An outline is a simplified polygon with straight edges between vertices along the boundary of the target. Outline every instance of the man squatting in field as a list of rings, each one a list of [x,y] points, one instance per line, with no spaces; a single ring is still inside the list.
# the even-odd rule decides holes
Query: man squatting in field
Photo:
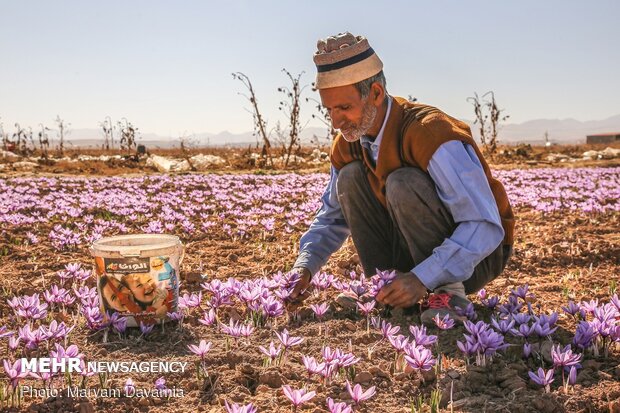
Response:
[[[322,104],[329,113],[333,127],[339,131],[332,144],[330,181],[321,199],[322,205],[310,227],[300,240],[300,252],[293,267],[303,276],[290,297],[294,306],[306,298],[311,279],[350,234],[366,276],[374,275],[377,270],[397,270],[397,278],[379,291],[376,300],[396,308],[410,308],[424,299],[422,321],[428,323],[437,314],[459,319],[454,310],[455,305],[464,309],[469,303],[466,294],[474,293],[502,273],[512,252],[514,217],[504,186],[493,177],[466,124],[433,107],[387,94],[382,62],[364,38],[347,32],[319,41],[313,58],[317,68],[316,84]]]

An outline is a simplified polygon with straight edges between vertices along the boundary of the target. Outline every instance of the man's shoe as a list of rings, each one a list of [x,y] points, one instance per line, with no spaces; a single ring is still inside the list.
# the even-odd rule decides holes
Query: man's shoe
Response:
[[[471,302],[467,298],[452,294],[443,292],[439,292],[430,294],[427,300],[422,306],[423,311],[421,315],[421,322],[426,325],[432,326],[435,324],[433,320],[437,315],[441,320],[447,313],[450,318],[456,321],[464,321],[467,317],[459,316],[456,311],[455,307],[465,310]]]

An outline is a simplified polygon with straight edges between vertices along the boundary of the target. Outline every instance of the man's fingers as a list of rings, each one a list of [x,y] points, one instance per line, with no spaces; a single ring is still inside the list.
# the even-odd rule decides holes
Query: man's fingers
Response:
[[[402,303],[406,302],[407,300],[407,294],[405,291],[401,290],[396,290],[388,296],[386,298],[385,303],[390,305],[393,307],[400,307]]]
[[[394,291],[394,285],[395,284],[391,283],[381,288],[379,292],[376,297],[376,300],[383,303],[385,299],[388,295]]]

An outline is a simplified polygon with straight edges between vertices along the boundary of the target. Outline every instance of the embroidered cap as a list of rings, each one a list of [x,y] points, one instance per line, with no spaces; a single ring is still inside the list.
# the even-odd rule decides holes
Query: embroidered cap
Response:
[[[379,73],[383,68],[383,64],[369,44],[367,39],[362,36],[355,36],[348,32],[346,32],[317,41],[317,50],[314,55],[314,61],[317,68],[316,89],[323,89],[355,84],[360,81],[367,79]]]

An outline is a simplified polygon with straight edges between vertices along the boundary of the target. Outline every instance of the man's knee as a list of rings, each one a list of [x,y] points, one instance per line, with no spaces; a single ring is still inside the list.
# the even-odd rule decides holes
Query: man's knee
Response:
[[[395,170],[389,174],[386,183],[386,198],[388,203],[394,207],[406,203],[412,202],[412,196],[416,199],[427,199],[430,191],[432,191],[431,195],[436,196],[436,190],[433,182],[428,174],[424,172],[419,168],[413,167],[404,167]]]
[[[349,189],[354,186],[360,185],[361,182],[366,179],[365,174],[364,167],[361,161],[355,161],[349,163],[342,168],[338,171],[338,176],[336,184],[338,193],[343,193],[348,192]]]

